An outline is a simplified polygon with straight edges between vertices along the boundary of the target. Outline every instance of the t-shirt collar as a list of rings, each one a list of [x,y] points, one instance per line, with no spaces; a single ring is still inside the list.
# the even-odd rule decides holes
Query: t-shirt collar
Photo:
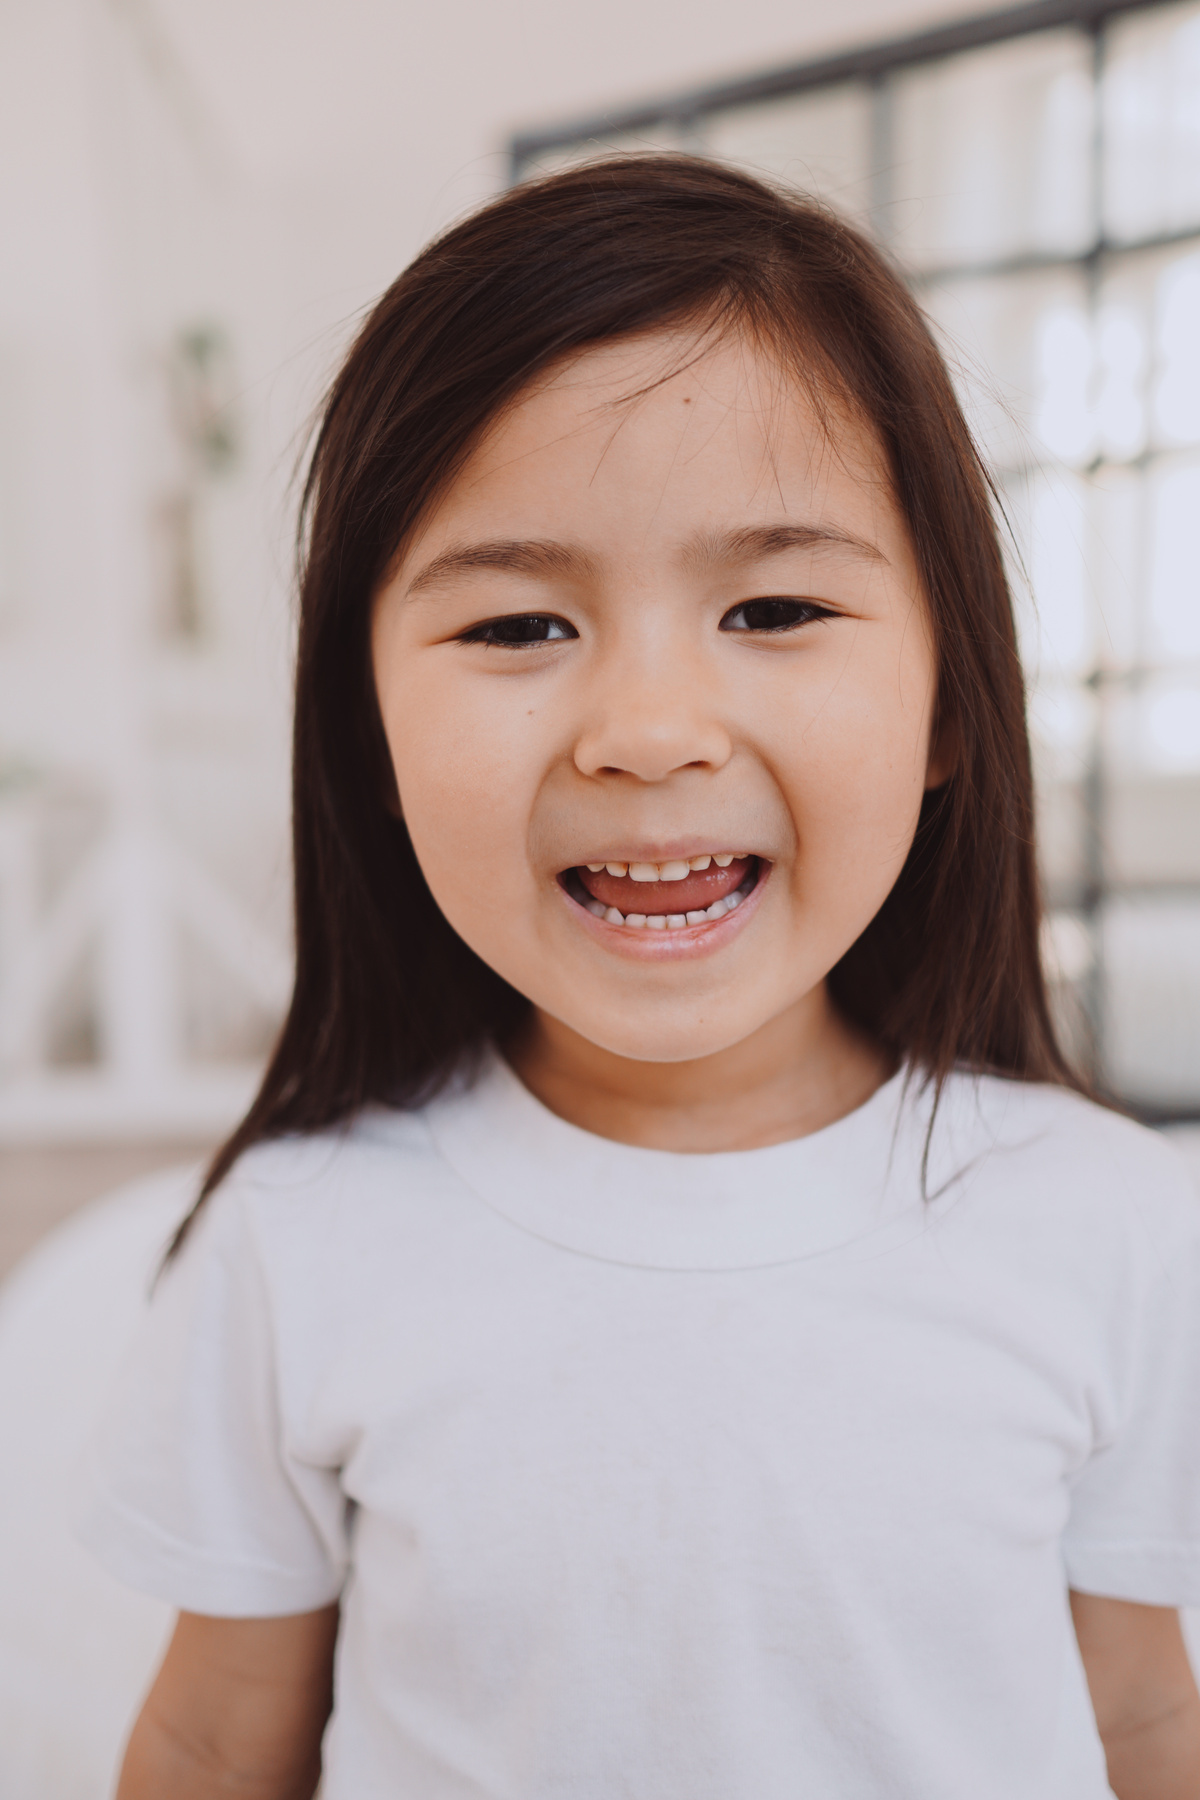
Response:
[[[851,1114],[806,1137],[750,1151],[685,1154],[632,1146],[590,1134],[555,1115],[530,1093],[499,1054],[492,1052],[475,1079],[436,1100],[426,1111],[427,1125],[443,1158],[480,1199],[515,1225],[552,1244],[602,1260],[648,1268],[703,1271],[761,1267],[818,1255],[891,1226],[917,1202],[903,1069]]]

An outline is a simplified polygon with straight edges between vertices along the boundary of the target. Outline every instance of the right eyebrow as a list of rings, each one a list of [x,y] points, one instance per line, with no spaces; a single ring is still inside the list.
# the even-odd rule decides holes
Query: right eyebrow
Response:
[[[591,559],[580,549],[550,540],[522,540],[496,539],[451,547],[434,558],[415,574],[406,587],[409,596],[449,582],[460,575],[483,571],[528,575],[544,579],[554,577],[582,578],[594,575],[595,567]]]
[[[716,565],[754,562],[794,550],[841,549],[873,561],[888,560],[878,546],[835,525],[783,521],[776,524],[746,527],[726,533],[699,533],[685,548],[685,559],[700,574]]]

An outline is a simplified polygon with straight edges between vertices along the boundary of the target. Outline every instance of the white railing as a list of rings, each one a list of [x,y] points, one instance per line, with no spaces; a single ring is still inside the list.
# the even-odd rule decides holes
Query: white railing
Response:
[[[55,888],[48,886],[47,828],[62,797],[34,784],[0,802],[0,1140],[210,1136],[229,1128],[252,1094],[259,1065],[234,1055],[198,1058],[189,1044],[181,975],[197,948],[268,1021],[281,1015],[290,986],[290,955],[241,900],[156,823],[132,810],[92,805],[96,823]],[[90,1024],[85,1058],[65,1062],[55,1051],[54,1021],[70,998]]]

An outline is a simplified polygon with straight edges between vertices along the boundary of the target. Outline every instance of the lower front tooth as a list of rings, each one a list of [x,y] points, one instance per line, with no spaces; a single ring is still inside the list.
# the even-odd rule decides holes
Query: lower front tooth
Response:
[[[686,915],[682,914],[667,915],[667,926],[671,929],[680,929],[686,926],[688,921]]]
[[[623,925],[625,922],[625,917],[619,910],[611,906],[604,911],[603,916],[607,922],[617,925]]]
[[[625,916],[625,923],[626,927],[643,928],[647,925],[647,916],[639,913],[634,913]]]
[[[666,928],[667,924],[667,918],[663,915],[649,915],[646,919],[646,924],[648,928],[661,930]]]
[[[689,911],[686,915],[686,921],[688,925],[697,925],[706,922],[708,914],[705,909]]]
[[[728,909],[726,901],[722,898],[714,902],[707,910],[705,916],[710,920],[715,920],[724,916]]]

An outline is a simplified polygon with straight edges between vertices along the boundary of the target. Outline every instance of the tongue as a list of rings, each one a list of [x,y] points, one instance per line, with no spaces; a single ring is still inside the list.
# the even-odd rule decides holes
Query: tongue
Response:
[[[651,883],[634,882],[628,876],[616,877],[604,870],[594,873],[582,866],[576,872],[587,892],[606,906],[613,906],[623,913],[674,914],[706,909],[718,899],[726,897],[743,883],[751,866],[751,859],[741,859],[722,870],[711,863],[707,870],[692,872],[683,880]]]

